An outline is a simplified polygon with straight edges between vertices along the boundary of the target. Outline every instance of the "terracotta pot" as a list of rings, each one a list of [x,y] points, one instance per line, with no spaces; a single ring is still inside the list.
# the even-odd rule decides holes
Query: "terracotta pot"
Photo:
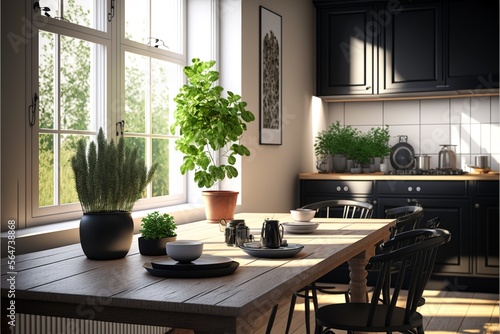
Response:
[[[204,191],[202,192],[206,216],[206,219],[211,222],[219,223],[219,222],[223,217],[226,221],[233,219],[239,192],[233,191],[216,190],[214,191]]]
[[[176,237],[166,237],[158,239],[145,239],[141,235],[138,239],[139,250],[142,255],[151,256],[159,256],[167,254],[166,250],[166,246],[167,242],[171,242],[176,240]]]
[[[89,259],[98,260],[109,260],[122,258],[126,256],[130,248],[132,242],[134,227],[134,223],[130,212],[116,212],[114,213],[85,213],[80,221],[80,242],[84,253]]]

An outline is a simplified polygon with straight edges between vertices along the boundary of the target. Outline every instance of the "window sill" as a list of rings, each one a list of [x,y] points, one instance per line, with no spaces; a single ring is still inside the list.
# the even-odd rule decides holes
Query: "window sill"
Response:
[[[15,254],[19,255],[27,253],[79,243],[79,220],[70,221],[17,230],[15,236]],[[134,223],[134,233],[139,233],[141,225],[141,219],[149,213],[155,211],[162,213],[167,213],[173,216],[177,225],[205,219],[205,213],[202,205],[188,204],[184,204],[169,207],[147,210],[132,212]],[[2,258],[7,256],[8,233],[4,232],[0,234],[2,247]]]

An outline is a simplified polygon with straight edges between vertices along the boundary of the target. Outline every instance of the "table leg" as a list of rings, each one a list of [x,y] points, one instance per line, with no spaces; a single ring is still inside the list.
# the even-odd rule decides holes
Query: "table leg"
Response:
[[[373,253],[373,250],[367,250],[354,257],[348,261],[350,273],[350,280],[351,302],[366,302],[367,284],[367,275],[366,266],[370,257]]]

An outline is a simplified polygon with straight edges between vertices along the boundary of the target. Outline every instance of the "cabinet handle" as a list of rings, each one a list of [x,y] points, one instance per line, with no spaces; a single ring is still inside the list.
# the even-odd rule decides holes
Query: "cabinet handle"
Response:
[[[475,206],[476,209],[480,208],[480,204],[478,203],[476,203]]]
[[[373,200],[372,203],[374,205],[378,204],[377,203],[377,200]]]
[[[372,87],[371,86],[367,86],[366,89],[366,90],[370,90]]]

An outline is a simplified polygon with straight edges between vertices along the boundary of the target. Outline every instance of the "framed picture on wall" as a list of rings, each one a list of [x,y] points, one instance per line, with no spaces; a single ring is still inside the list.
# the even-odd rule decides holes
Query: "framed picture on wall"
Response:
[[[260,66],[260,124],[259,143],[265,145],[282,145],[282,65],[282,20],[281,16],[261,6],[260,9],[260,31],[259,36],[260,40],[259,44]]]

